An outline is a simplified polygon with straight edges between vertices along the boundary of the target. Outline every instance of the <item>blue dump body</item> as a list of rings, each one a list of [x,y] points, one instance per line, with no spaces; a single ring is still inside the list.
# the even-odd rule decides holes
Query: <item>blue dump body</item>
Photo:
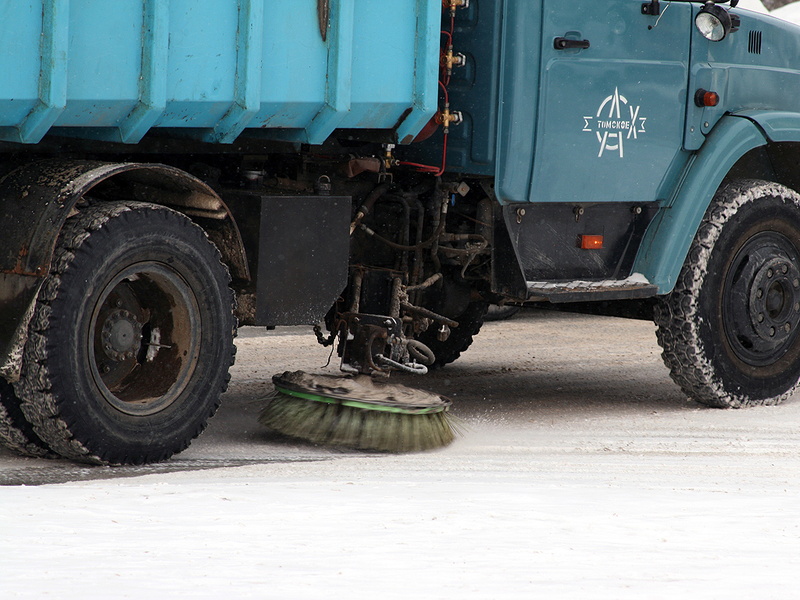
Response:
[[[33,144],[49,133],[136,144],[152,128],[180,128],[183,133],[209,142],[230,143],[246,129],[257,130],[266,138],[322,144],[335,129],[369,129],[396,130],[399,141],[409,142],[436,113],[441,0],[431,0],[117,0],[0,0],[0,140]]]

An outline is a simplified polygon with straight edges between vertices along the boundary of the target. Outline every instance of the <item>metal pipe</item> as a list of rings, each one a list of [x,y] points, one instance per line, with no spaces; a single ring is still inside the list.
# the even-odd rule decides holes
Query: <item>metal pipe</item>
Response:
[[[452,328],[455,328],[459,326],[458,322],[421,307],[414,306],[406,302],[401,302],[400,307],[407,312],[428,318],[434,321],[445,324]]]
[[[426,289],[430,287],[439,281],[443,279],[443,275],[441,273],[437,273],[429,278],[421,284],[412,286],[408,286],[406,289],[407,292],[413,292],[420,291]]]

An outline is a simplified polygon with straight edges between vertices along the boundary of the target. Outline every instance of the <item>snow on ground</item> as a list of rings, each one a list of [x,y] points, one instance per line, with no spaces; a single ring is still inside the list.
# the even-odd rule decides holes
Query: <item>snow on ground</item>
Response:
[[[469,466],[455,481],[432,469],[413,470],[414,461],[353,458],[340,460],[332,478],[330,465],[252,467],[118,481],[3,490],[3,598],[219,598],[340,599],[633,598],[797,598],[800,567],[800,506],[797,487],[694,477],[657,480],[664,463],[651,461],[652,475],[644,481],[624,468],[603,476],[604,462],[580,465],[566,478],[503,469],[504,456],[498,455],[483,464]],[[680,465],[679,456],[665,462]]]
[[[304,335],[266,336],[243,330],[231,390],[208,432],[180,457],[189,468],[222,457],[255,461],[245,466],[47,485],[0,487],[0,598],[109,599],[114,598],[418,599],[751,599],[800,598],[800,397],[781,406],[735,411],[710,410],[687,402],[671,382],[660,362],[651,323],[524,312],[512,321],[487,324],[472,349],[454,365],[419,382],[428,389],[447,390],[468,431],[450,447],[433,453],[397,456],[323,450],[276,438],[254,425],[258,397],[272,373],[323,364],[328,352]],[[70,463],[23,459],[0,453],[0,474],[41,469],[57,475],[76,469]],[[125,470],[85,468],[100,477]]]

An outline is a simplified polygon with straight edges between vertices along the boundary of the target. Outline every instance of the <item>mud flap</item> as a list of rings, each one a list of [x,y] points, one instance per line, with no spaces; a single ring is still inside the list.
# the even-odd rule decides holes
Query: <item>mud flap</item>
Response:
[[[351,203],[350,197],[317,196],[287,197],[261,196],[261,215],[258,245],[257,290],[256,320],[258,325],[293,325],[312,324],[321,321],[347,285],[349,254],[349,230]]]

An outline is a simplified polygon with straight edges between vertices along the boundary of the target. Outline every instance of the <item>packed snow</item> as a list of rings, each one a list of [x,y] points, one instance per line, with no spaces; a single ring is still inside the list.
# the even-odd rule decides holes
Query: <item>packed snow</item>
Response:
[[[231,390],[207,434],[172,462],[180,472],[158,471],[170,466],[112,469],[19,458],[0,451],[0,476],[7,482],[65,481],[69,483],[0,487],[1,598],[83,599],[134,598],[429,599],[545,598],[549,599],[797,598],[800,556],[800,398],[778,407],[726,411],[706,409],[687,401],[669,379],[659,357],[651,322],[524,312],[509,322],[487,323],[472,348],[458,362],[425,378],[403,380],[449,396],[467,431],[451,446],[436,452],[398,456],[337,451],[307,446],[271,435],[255,423],[272,374],[289,368],[320,369],[329,354],[306,334],[243,330]]]

